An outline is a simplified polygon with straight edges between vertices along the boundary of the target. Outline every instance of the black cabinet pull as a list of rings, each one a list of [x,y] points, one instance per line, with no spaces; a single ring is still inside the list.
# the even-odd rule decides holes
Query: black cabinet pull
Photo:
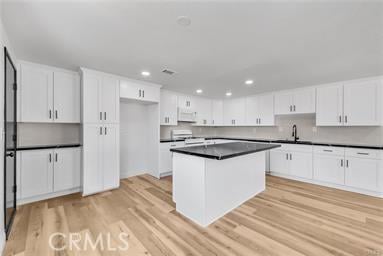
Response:
[[[53,111],[49,110],[49,119],[53,118],[52,117],[52,112]]]
[[[49,161],[51,164],[52,161],[52,157],[50,152],[49,154]]]
[[[292,154],[290,154],[290,160],[292,160]]]
[[[293,111],[296,112],[296,105],[293,105]]]
[[[146,91],[142,90],[142,95],[143,99],[145,96],[145,92]]]
[[[348,121],[348,118],[346,114],[345,119],[345,123],[349,122]]]
[[[141,90],[139,90],[139,97],[141,97]]]
[[[59,161],[58,160],[58,155],[59,154],[55,153],[55,162]]]
[[[343,167],[343,159],[341,159],[341,167]]]
[[[347,169],[349,166],[349,162],[350,161],[346,160],[346,165]]]
[[[106,117],[106,112],[104,112],[104,120],[106,120],[107,116]]]
[[[59,111],[55,110],[55,119],[58,119],[58,112]]]
[[[107,127],[105,127],[104,130],[104,134],[107,135]]]
[[[100,112],[100,120],[102,120],[102,112]]]
[[[289,160],[289,156],[287,152],[286,155],[286,160]]]
[[[323,151],[326,152],[333,152],[333,150],[328,150],[324,149]]]
[[[290,112],[292,112],[292,105],[290,105]]]
[[[342,117],[343,116],[339,115],[339,123],[342,123]]]
[[[369,153],[361,152],[356,153],[359,155],[369,155]]]
[[[100,135],[102,135],[102,127],[100,127]]]

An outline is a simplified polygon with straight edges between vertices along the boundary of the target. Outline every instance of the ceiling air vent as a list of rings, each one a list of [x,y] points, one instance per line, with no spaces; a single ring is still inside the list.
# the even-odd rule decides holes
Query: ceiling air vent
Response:
[[[166,74],[171,75],[175,74],[175,71],[170,70],[168,69],[164,69],[162,72]]]

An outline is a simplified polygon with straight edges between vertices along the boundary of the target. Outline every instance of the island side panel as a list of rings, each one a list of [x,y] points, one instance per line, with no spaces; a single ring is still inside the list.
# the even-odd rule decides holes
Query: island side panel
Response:
[[[265,190],[266,151],[231,158],[224,160],[216,160],[206,159],[206,226],[242,204],[259,193]]]
[[[177,211],[193,221],[201,225],[205,222],[205,158],[198,157],[184,154],[173,153],[173,200],[176,204],[176,209]]]

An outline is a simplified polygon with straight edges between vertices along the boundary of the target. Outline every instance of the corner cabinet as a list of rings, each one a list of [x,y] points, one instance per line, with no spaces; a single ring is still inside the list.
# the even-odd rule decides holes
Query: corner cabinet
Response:
[[[170,91],[162,90],[161,89],[160,96],[160,125],[176,126],[178,123],[178,119],[177,114],[178,108],[177,103],[178,105],[178,98],[177,94]]]
[[[82,68],[82,102],[83,106],[82,111],[82,129],[83,149],[82,156],[83,178],[83,195],[88,195],[119,187],[120,175],[119,159],[120,155],[119,134],[120,83],[120,79],[116,76],[100,72]]]
[[[20,83],[19,87],[20,95],[20,122],[69,123],[80,123],[80,78],[78,73],[54,68],[33,63],[21,62],[20,67]]]

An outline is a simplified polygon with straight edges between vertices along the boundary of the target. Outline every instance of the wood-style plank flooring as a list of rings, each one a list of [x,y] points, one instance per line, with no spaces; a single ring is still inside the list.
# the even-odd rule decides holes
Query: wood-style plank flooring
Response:
[[[76,194],[26,205],[19,208],[17,213],[9,240],[6,245],[4,255],[44,256],[49,255],[150,255],[154,256],[169,255],[220,255],[319,255],[374,255],[383,256],[383,199],[376,198],[314,185],[273,177],[267,177],[267,187],[266,191],[248,201],[205,229],[194,224],[175,211],[175,205],[172,201],[172,190],[171,179],[158,180],[147,175],[122,180],[120,189],[82,198],[80,194]],[[124,251],[111,251],[101,250],[101,245],[93,251],[90,247],[85,251],[83,247],[54,251],[48,247],[49,235],[55,232],[60,232],[64,234],[80,233],[81,245],[85,244],[85,236],[92,238],[94,243],[98,233],[111,234],[110,244],[115,247],[124,245],[117,237],[120,232],[128,233],[129,250]],[[52,240],[54,245],[68,248],[68,240],[63,238]]]

